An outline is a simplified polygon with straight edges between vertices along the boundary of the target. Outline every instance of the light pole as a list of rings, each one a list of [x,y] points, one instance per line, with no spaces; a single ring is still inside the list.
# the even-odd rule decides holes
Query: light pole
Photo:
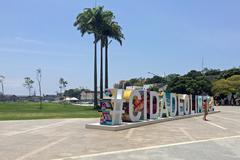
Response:
[[[151,72],[149,72],[147,73],[155,76],[160,77],[162,77],[158,75]]]
[[[165,73],[164,72],[164,77],[161,77],[161,76],[151,72],[148,72],[148,74],[150,74],[160,78],[166,79]],[[166,90],[166,86],[168,85],[164,84],[164,82],[159,82],[161,83],[157,83],[159,84],[163,87],[159,87],[162,88],[163,92],[164,91]]]

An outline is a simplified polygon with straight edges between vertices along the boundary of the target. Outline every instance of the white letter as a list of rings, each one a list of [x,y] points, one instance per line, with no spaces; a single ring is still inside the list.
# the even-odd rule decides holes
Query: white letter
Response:
[[[190,110],[190,114],[194,114],[193,110],[193,106],[192,102],[193,104],[192,95],[189,95],[189,102]]]
[[[171,94],[171,112],[170,113],[171,117],[175,117],[177,114],[177,98],[176,94],[172,93]]]
[[[202,96],[197,96],[197,98],[198,102],[197,100],[198,108],[198,113],[202,113],[202,102],[203,104]]]
[[[150,119],[156,119],[158,117],[159,111],[159,100],[158,93],[157,92],[151,91],[150,94]],[[157,102],[156,106],[157,104],[156,109],[156,113],[153,113],[153,100],[154,96],[156,99],[156,104]]]
[[[184,99],[184,111],[185,115],[189,115],[190,106],[189,105],[189,96],[187,95],[183,95]]]
[[[183,95],[179,94],[178,95],[178,114],[179,116],[183,116],[184,114],[184,99]]]
[[[169,117],[169,111],[168,111],[171,106],[171,97],[170,93],[166,93],[165,91],[163,98],[162,105],[161,103],[161,108],[160,117],[162,118],[164,113],[165,115],[166,113],[166,117]]]
[[[144,120],[147,120],[147,91],[145,89],[144,94]]]
[[[123,101],[122,97],[123,95],[123,91],[124,90],[121,89],[117,90],[117,95],[116,95],[114,100],[112,101],[114,102],[113,111],[111,111],[112,115],[112,125],[120,125],[122,122],[122,114],[125,112],[122,110],[123,106]]]

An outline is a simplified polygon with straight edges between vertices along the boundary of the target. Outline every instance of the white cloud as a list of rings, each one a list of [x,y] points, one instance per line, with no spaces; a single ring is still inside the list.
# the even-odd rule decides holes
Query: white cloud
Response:
[[[23,81],[25,80],[17,78],[13,78],[7,77],[4,83],[5,93],[8,94],[21,95],[25,94],[24,95],[26,94],[27,96],[27,92],[26,90],[23,86]]]
[[[0,46],[0,54],[17,54],[21,53],[19,54],[24,55],[43,56],[47,56],[62,57],[78,57],[87,56],[87,54],[79,54],[79,53],[77,50],[74,54],[73,52],[71,53],[66,53],[59,51],[61,52],[55,51],[39,50],[34,49],[30,49],[14,48],[1,48]]]
[[[15,79],[7,78],[6,77],[5,84],[6,84],[10,87],[22,87],[23,85],[24,80],[23,79],[19,79],[13,78]]]
[[[38,45],[42,45],[47,44],[45,42],[33,39],[24,38],[19,36],[15,37],[15,40],[26,43],[29,43]]]

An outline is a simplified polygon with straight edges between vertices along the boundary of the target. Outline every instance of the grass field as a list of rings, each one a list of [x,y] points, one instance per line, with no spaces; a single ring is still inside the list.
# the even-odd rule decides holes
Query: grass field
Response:
[[[17,102],[15,103],[0,103],[0,120],[17,120],[38,119],[47,119],[68,118],[94,118],[99,117],[99,115],[96,110],[93,109],[93,107],[83,106],[76,106],[68,104],[64,106],[63,104],[51,103],[43,103],[43,108],[41,111],[39,108],[39,103],[25,102]]]

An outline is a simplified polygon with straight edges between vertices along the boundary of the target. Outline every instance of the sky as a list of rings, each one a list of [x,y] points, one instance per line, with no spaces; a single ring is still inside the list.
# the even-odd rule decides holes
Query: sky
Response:
[[[153,77],[147,72],[151,72],[160,75],[175,73],[184,74],[191,70],[201,70],[202,66],[202,59],[204,59],[204,67],[211,68],[226,69],[240,66],[240,23],[239,18],[240,12],[239,8],[240,4],[240,0],[202,0],[200,1],[188,0],[181,1],[177,0],[96,0],[97,5],[103,5],[107,9],[113,11],[116,17],[116,21],[122,26],[125,39],[122,47],[116,42],[111,43],[109,47],[109,72],[110,86],[121,80],[139,77]],[[95,7],[95,0],[9,0],[0,2],[0,75],[6,76],[5,85],[5,94],[28,95],[28,90],[23,87],[24,77],[30,77],[36,81],[36,69],[41,67],[43,76],[43,94],[54,94],[59,91],[58,82],[61,77],[68,81],[67,89],[82,87],[93,89],[93,36],[87,34],[83,38],[73,25],[76,16],[86,8]],[[34,87],[37,92],[37,86],[35,83]]]

